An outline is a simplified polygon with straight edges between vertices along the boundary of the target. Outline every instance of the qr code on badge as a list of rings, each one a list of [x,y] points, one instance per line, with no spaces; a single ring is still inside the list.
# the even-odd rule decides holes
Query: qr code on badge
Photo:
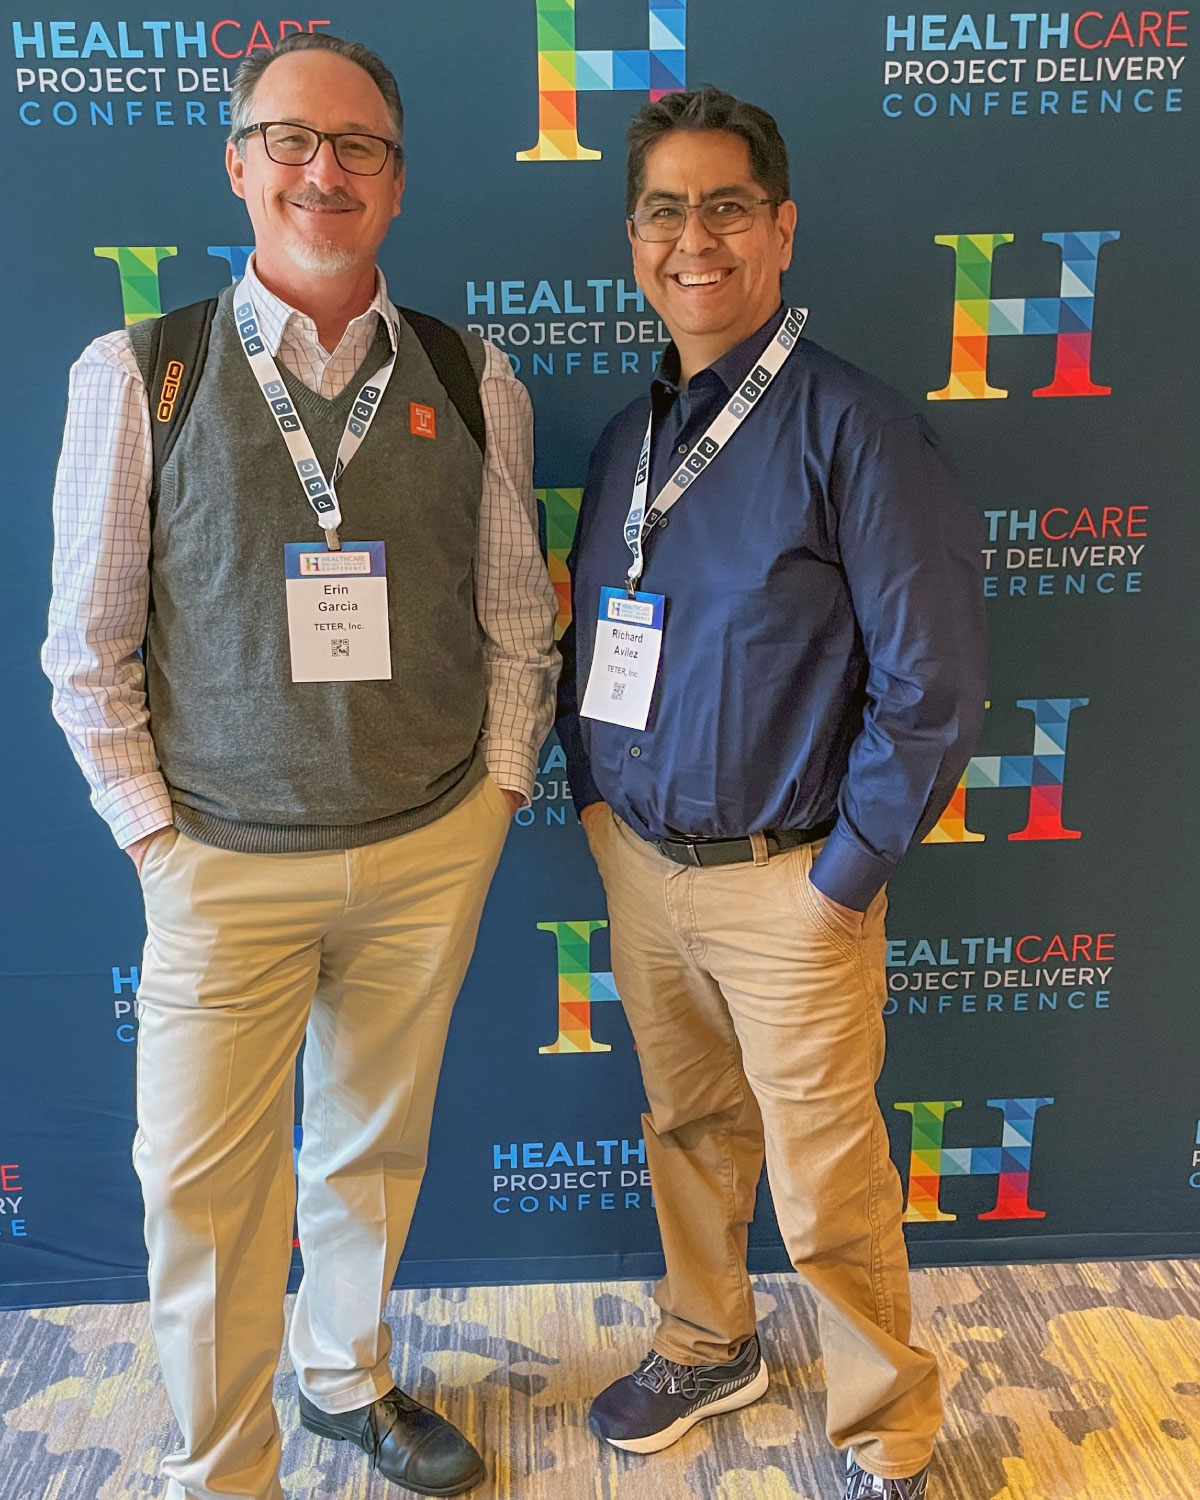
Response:
[[[623,700],[626,685],[623,681],[612,684],[612,701],[619,702]]]
[[[331,655],[334,657],[349,657],[350,653],[350,644],[349,640],[335,639],[331,641]]]

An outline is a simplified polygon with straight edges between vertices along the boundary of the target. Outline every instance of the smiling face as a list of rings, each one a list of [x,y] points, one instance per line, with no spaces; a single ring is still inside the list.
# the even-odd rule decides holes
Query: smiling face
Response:
[[[255,235],[257,265],[265,271],[286,261],[309,275],[340,276],[372,265],[392,218],[399,213],[405,176],[389,161],[376,177],[347,173],[337,163],[330,142],[322,142],[313,160],[302,166],[276,164],[268,157],[260,134],[243,141],[244,156],[229,144],[226,161],[233,192],[245,200]],[[370,75],[351,61],[323,49],[287,53],[270,64],[259,79],[253,95],[252,121],[287,121],[329,132],[361,132],[395,140],[395,130],[382,95]]]
[[[688,214],[682,237],[672,242],[645,242],[629,227],[636,279],[678,346],[686,373],[705,366],[763,326],[780,303],[780,276],[790,263],[796,220],[796,205],[788,200],[773,211],[769,205],[755,206],[750,227],[744,232],[721,237],[705,227],[697,213]],[[728,197],[750,202],[768,196],[767,190],[754,179],[749,146],[742,137],[726,130],[670,130],[646,151],[643,166],[644,182],[635,207],[639,212],[660,205],[699,204]],[[698,366],[688,353],[701,357]]]

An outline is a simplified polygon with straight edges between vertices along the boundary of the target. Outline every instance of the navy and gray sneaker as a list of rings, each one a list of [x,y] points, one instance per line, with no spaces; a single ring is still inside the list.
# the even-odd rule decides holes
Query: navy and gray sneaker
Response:
[[[903,1479],[885,1479],[869,1473],[859,1466],[851,1451],[847,1452],[845,1500],[927,1500],[927,1490],[929,1471],[928,1465],[917,1474]]]
[[[655,1453],[673,1444],[702,1419],[750,1405],[766,1392],[769,1377],[761,1356],[757,1335],[752,1335],[732,1361],[713,1365],[682,1365],[651,1351],[636,1371],[612,1383],[592,1402],[588,1423],[594,1433],[617,1448],[640,1454]]]

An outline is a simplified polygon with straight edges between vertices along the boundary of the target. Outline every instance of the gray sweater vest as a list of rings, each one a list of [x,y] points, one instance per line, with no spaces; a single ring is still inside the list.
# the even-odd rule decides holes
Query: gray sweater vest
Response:
[[[203,375],[192,409],[163,473],[152,523],[147,671],[151,731],[179,829],[202,842],[237,851],[284,852],[348,848],[388,838],[432,822],[460,802],[485,773],[480,743],[486,705],[483,638],[476,611],[475,572],[483,461],[411,329],[402,323],[396,369],[367,438],[338,481],[343,540],[386,542],[392,680],[343,683],[291,682],[283,557],[284,543],[321,539],[321,532],[236,336],[230,288],[220,298]],[[364,364],[337,399],[326,401],[280,368],[321,465],[329,475],[350,406],[362,382],[385,362],[391,347],[382,325]],[[410,431],[410,401],[435,408],[436,438]],[[469,340],[471,364],[482,373],[484,347]]]

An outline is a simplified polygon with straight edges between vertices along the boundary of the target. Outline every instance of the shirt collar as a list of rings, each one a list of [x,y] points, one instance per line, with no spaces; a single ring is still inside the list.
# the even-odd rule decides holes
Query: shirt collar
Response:
[[[285,334],[291,329],[317,343],[315,320],[290,306],[264,286],[256,275],[253,253],[247,262],[244,277],[251,294],[263,338],[272,357],[276,357]],[[365,320],[370,320],[369,328],[373,335],[376,316],[383,319],[394,352],[397,345],[396,314],[388,298],[385,277],[377,266],[375,295],[368,308],[348,324],[347,335]]]
[[[782,303],[764,325],[693,378],[693,383],[702,376],[715,376],[731,394],[739,387],[781,325],[786,311]],[[652,383],[652,395],[673,400],[679,393],[680,358],[673,341],[665,351]]]

